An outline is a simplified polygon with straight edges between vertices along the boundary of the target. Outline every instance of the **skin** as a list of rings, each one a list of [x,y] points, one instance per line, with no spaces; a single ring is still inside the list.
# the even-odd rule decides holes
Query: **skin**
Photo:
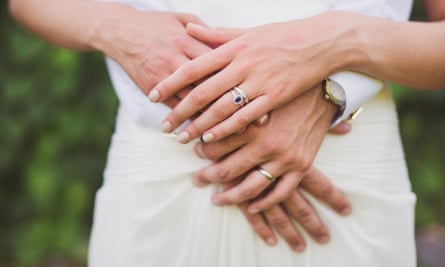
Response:
[[[156,84],[189,60],[211,51],[210,47],[187,33],[184,26],[191,23],[202,26],[201,21],[193,15],[164,12],[148,12],[140,11],[123,4],[108,2],[100,2],[84,0],[10,0],[9,5],[10,13],[17,21],[42,38],[55,45],[79,51],[98,51],[113,59],[120,64],[142,91],[147,94]],[[294,251],[302,251],[306,245],[304,240],[291,220],[295,219],[300,222],[305,230],[318,241],[324,243],[329,239],[328,231],[304,197],[294,188],[286,200],[274,206],[266,212],[254,214],[247,212],[248,201],[238,203],[240,208],[261,238],[271,245],[276,244],[277,239],[272,229],[274,227]],[[305,190],[324,201],[339,213],[350,213],[350,206],[345,198],[329,181],[324,175],[312,167],[306,174],[306,178],[301,185]],[[162,100],[163,104],[174,107],[190,92],[189,86],[184,86],[169,97]],[[341,133],[349,130],[348,125],[344,129],[338,128]],[[228,191],[234,185],[226,184]],[[273,114],[273,122],[278,115]],[[122,18],[117,22],[116,17]],[[244,133],[250,133],[250,129]]]
[[[163,129],[168,132],[174,129],[186,119],[205,107],[205,111],[181,132],[179,140],[184,143],[201,135],[206,143],[223,141],[230,135],[244,128],[261,115],[281,109],[285,105],[309,91],[326,76],[344,70],[351,70],[368,74],[375,77],[418,88],[436,89],[445,87],[445,55],[442,50],[445,44],[445,22],[397,22],[345,12],[333,11],[312,18],[265,25],[248,29],[212,29],[188,24],[188,33],[205,42],[219,45],[216,49],[194,60],[183,65],[168,78],[157,85],[151,92],[149,97],[153,101],[162,101],[180,88],[198,79],[206,80],[197,86],[172,110],[163,123]],[[240,152],[246,150],[253,141],[230,147],[218,155],[222,160],[197,173],[195,179],[205,182],[226,182],[237,178],[244,171],[250,173],[246,181],[229,191],[215,196],[219,204],[232,204],[258,195],[266,188],[264,184],[248,178],[254,175],[254,166],[259,166],[280,177],[270,195],[254,201],[249,210],[253,212],[267,209],[287,196],[289,191],[283,189],[295,187],[311,165],[321,140],[304,143],[305,136],[300,137],[305,145],[298,147],[304,151],[295,151],[291,157],[283,157],[279,152],[287,149],[288,143],[282,146],[274,140],[287,140],[289,133],[280,129],[273,133],[273,140],[263,137],[257,140],[259,157],[248,157]],[[229,90],[235,86],[242,87],[251,100],[242,108],[231,103]],[[431,0],[425,2],[428,14],[435,19],[443,18],[445,1]],[[304,130],[308,125],[302,125],[300,132],[308,132],[312,135],[326,134],[327,127],[321,124],[310,130]],[[297,173],[293,179],[286,175],[288,171]],[[313,111],[325,110],[322,103]],[[399,45],[404,44],[403,50]]]

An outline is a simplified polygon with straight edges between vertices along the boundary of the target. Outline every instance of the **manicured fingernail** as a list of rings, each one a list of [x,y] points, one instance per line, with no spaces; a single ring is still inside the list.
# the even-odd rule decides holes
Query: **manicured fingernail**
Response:
[[[161,124],[161,128],[164,133],[168,133],[172,131],[172,126],[170,122],[169,121],[165,121]]]
[[[158,102],[160,98],[160,95],[158,91],[156,90],[152,90],[148,96],[148,99],[152,102]]]
[[[212,198],[212,202],[213,204],[218,206],[222,206],[222,202],[220,198],[219,197],[213,196]]]
[[[347,208],[342,209],[340,213],[342,214],[340,215],[346,216],[351,214],[352,210],[350,207],[345,207]]]
[[[178,141],[181,143],[185,143],[189,141],[190,136],[188,132],[181,132],[178,136]]]
[[[248,212],[251,214],[255,214],[259,212],[261,210],[259,208],[255,207],[251,208],[248,208]]]
[[[273,237],[271,237],[267,239],[266,242],[268,245],[273,246],[276,244],[276,239]]]
[[[325,235],[323,236],[321,236],[317,238],[317,241],[322,244],[324,244],[328,242],[329,240],[329,236]]]
[[[305,247],[305,245],[303,244],[297,244],[294,248],[294,249],[296,252],[300,252],[304,251]]]
[[[214,135],[211,133],[206,133],[208,134],[204,134],[202,137],[202,139],[204,142],[205,143],[211,142],[214,138]]]

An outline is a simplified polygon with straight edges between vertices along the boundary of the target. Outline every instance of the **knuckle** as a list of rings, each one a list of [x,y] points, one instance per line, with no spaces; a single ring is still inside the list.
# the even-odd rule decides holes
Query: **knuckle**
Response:
[[[218,167],[216,170],[216,174],[220,181],[226,181],[230,179],[231,178],[231,174],[229,170],[225,168]]]
[[[327,234],[326,228],[322,225],[320,224],[316,226],[310,231],[313,235],[318,236],[322,236]]]
[[[255,196],[256,195],[256,191],[252,188],[250,187],[247,187],[240,189],[239,194],[243,199],[249,199]]]
[[[278,154],[281,150],[281,144],[278,142],[274,140],[270,140],[270,139],[266,141],[268,142],[263,142],[261,145],[261,146],[260,150],[263,155],[274,155]]]
[[[270,219],[270,223],[276,227],[277,228],[283,228],[287,227],[290,223],[289,222],[285,217],[279,216],[277,217],[273,217],[275,218]]]
[[[292,166],[296,165],[297,160],[298,162],[298,158],[296,154],[297,153],[292,153],[290,150],[290,152],[285,154],[282,158],[281,160],[281,164],[284,166]]]
[[[296,212],[296,217],[301,220],[306,220],[310,218],[312,214],[312,212],[311,208],[307,207],[301,207],[303,208],[299,208]]]
[[[184,65],[180,70],[180,74],[188,81],[195,81],[198,77],[196,69],[190,64],[186,64],[188,65]]]
[[[241,128],[247,126],[252,120],[251,116],[250,116],[246,114],[241,114],[243,115],[239,115],[236,121],[237,125]]]
[[[204,94],[200,94],[202,93],[195,91],[191,91],[189,95],[191,104],[197,106],[204,106],[206,102],[206,98]]]
[[[321,185],[319,190],[320,190],[319,194],[320,198],[325,199],[331,196],[333,192],[333,189],[331,185],[327,184],[323,184]]]
[[[213,112],[214,113],[214,117],[219,118],[226,118],[229,114],[230,116],[230,107],[227,106],[229,105],[225,105],[217,106],[215,105]]]
[[[282,191],[277,194],[277,197],[276,202],[281,202],[290,198],[292,194],[293,190],[293,188],[289,189],[287,189]]]
[[[302,157],[296,156],[297,158],[295,162],[297,171],[301,173],[306,173],[312,165],[313,162],[311,158],[303,156]]]

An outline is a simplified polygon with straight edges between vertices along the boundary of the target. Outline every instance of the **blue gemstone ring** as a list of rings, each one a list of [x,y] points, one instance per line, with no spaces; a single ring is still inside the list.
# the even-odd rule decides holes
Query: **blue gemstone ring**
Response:
[[[242,107],[243,106],[249,102],[249,99],[244,91],[238,86],[236,86],[232,88],[231,93],[233,97],[232,102],[233,100],[233,103]]]

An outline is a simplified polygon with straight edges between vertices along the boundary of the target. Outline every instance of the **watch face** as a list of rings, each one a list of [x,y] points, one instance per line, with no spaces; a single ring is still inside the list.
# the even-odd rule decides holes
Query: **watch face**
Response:
[[[346,101],[346,97],[344,89],[336,82],[332,80],[329,80],[329,86],[331,97],[333,98],[332,100],[340,104]]]

